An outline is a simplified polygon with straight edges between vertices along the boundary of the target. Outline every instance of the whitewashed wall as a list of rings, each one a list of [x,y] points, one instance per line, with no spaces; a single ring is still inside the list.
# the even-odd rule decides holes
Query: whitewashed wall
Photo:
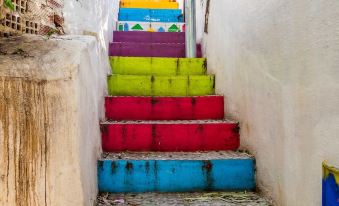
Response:
[[[65,30],[67,34],[86,35],[91,35],[96,36],[104,52],[107,52],[104,56],[107,60],[108,47],[108,43],[113,40],[113,30],[115,29],[118,16],[119,0],[84,0],[80,1],[72,0],[68,0],[64,2]]]
[[[212,0],[211,5],[209,25],[209,34],[204,36],[204,42],[208,63],[209,72],[216,73],[216,88],[218,93],[225,95],[226,113],[241,122],[242,147],[247,148],[256,155],[258,171],[258,184],[262,190],[276,201],[277,205],[294,206],[321,206],[321,185],[322,175],[321,164],[323,160],[327,160],[331,164],[339,166],[339,68],[339,0],[301,0],[297,1],[289,0],[243,0],[239,1],[227,0]]]

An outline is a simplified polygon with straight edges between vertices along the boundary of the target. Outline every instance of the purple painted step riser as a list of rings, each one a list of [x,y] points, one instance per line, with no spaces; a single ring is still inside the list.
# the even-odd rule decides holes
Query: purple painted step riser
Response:
[[[147,43],[185,43],[185,33],[183,32],[170,33],[168,32],[139,32],[135,31],[127,32],[115,31],[113,37],[113,42],[126,42]]]
[[[109,55],[112,56],[120,56],[143,57],[171,57],[184,58],[185,56],[185,44],[163,44],[141,43],[128,43],[116,42],[110,44]],[[197,45],[197,57],[202,57],[201,49],[200,45]]]

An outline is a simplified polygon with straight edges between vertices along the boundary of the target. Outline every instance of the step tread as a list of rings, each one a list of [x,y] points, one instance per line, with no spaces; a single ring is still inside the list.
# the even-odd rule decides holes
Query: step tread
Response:
[[[257,194],[252,192],[213,192],[203,193],[197,192],[199,193],[154,193],[132,194],[114,194],[104,193],[99,195],[97,199],[97,206],[108,206],[117,204],[123,206],[131,205],[146,206],[154,205],[171,206],[208,206],[221,206],[219,205],[228,206],[269,206],[274,205],[268,201],[264,198]]]
[[[254,157],[248,153],[242,152],[236,151],[238,152],[232,151],[211,151],[207,152],[130,152],[108,153],[104,153],[102,156],[101,161],[108,160],[157,160],[161,161],[166,160],[193,160],[191,161],[197,160],[201,161],[208,160],[214,160],[237,159],[253,159]]]
[[[108,77],[112,76],[116,76],[133,77],[151,77],[153,76],[159,78],[175,78],[182,79],[190,77],[215,77],[215,75],[213,74],[207,74],[195,75],[197,74],[189,75],[161,75],[161,76],[149,74],[138,75],[136,74],[110,74],[112,75],[108,75]]]
[[[153,98],[197,98],[212,97],[223,97],[223,95],[205,95],[203,96],[191,96],[187,97],[181,96],[165,96],[153,97]],[[118,96],[114,95],[110,96],[108,95],[104,97],[109,98],[121,98],[126,97],[138,99],[141,98],[152,98],[148,96]]]
[[[151,45],[149,44],[156,45],[172,45],[185,46],[185,43],[175,43],[169,42],[171,43],[155,42],[112,42],[109,44],[124,44],[128,45],[126,44],[131,45]]]
[[[236,124],[239,122],[235,121],[226,119],[222,120],[150,120],[144,121],[146,120],[141,120],[117,121],[106,121],[101,123],[102,125],[115,124]]]

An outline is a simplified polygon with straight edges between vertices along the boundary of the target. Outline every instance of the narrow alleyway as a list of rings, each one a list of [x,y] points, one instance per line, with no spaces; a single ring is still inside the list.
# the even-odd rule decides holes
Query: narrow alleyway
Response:
[[[118,31],[114,31],[114,41],[110,45],[110,60],[113,74],[108,77],[109,93],[105,103],[107,121],[101,124],[103,155],[98,164],[98,178],[100,195],[98,199],[98,206],[109,205],[269,205],[264,199],[251,192],[255,190],[255,161],[252,155],[237,151],[240,145],[239,122],[224,119],[224,97],[215,94],[215,76],[207,72],[207,59],[201,58],[185,58],[185,25],[182,11],[177,2],[170,0],[157,1],[153,0],[123,0],[120,4]],[[201,57],[201,47],[197,45],[197,56]],[[208,193],[188,193],[205,191]]]

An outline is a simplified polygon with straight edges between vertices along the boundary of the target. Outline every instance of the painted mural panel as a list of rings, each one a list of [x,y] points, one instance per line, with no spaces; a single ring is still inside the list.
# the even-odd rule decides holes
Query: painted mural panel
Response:
[[[119,21],[117,24],[118,31],[136,31],[155,32],[184,32],[185,30],[185,23],[171,22],[166,23],[158,22],[143,22],[125,21]]]
[[[323,178],[322,182],[323,190],[322,194],[323,198],[322,205],[325,206],[339,206],[339,169],[336,168],[328,165],[325,161],[323,164]]]

